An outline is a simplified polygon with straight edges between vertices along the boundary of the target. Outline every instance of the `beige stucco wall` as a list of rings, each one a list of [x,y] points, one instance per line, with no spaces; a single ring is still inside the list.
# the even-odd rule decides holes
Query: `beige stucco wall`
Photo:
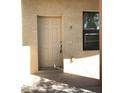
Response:
[[[62,23],[63,41],[63,59],[70,59],[71,57],[72,56],[76,58],[83,58],[99,54],[99,51],[83,51],[82,48],[82,26],[82,12],[88,10],[88,11],[92,10],[93,11],[97,11],[98,9],[98,0],[22,0],[22,14],[23,32],[23,45],[26,46],[30,46],[30,51],[31,69],[31,73],[35,73],[38,72],[38,56],[37,31],[37,16],[62,16]],[[72,26],[72,29],[70,29],[70,26]]]

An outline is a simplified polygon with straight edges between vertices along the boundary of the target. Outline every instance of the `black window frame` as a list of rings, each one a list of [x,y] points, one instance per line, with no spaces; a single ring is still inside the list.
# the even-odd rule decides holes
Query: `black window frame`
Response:
[[[98,15],[99,15],[99,12],[98,11],[83,11],[83,17],[82,18],[83,18],[83,21],[82,22],[83,22],[83,51],[99,50],[99,28],[98,29],[84,29],[84,15],[85,13],[98,13]],[[90,40],[90,38],[93,38],[93,40]],[[88,41],[88,38],[89,38],[89,41]],[[98,21],[100,21],[98,20]],[[98,27],[100,27],[98,26]],[[99,16],[98,17],[99,17]],[[99,18],[98,18],[99,19]],[[98,24],[99,25],[99,24]],[[90,41],[90,42],[89,42]]]

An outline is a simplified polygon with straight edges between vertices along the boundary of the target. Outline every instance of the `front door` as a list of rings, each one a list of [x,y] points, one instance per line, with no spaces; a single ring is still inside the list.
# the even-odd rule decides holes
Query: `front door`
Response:
[[[57,66],[60,67],[58,66],[63,66],[62,57],[62,44],[61,29],[61,17],[38,17],[38,54],[39,66],[39,70],[43,68],[53,68]]]

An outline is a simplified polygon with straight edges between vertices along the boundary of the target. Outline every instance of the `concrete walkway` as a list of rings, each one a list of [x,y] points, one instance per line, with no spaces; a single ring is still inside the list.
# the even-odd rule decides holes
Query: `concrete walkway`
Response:
[[[30,85],[23,84],[22,89],[22,93],[102,93],[101,87],[100,85],[100,81],[96,79],[89,78],[75,75],[64,73],[62,71],[58,70],[53,70],[51,71],[44,71],[40,73],[36,74],[34,74],[34,76],[39,78],[39,80],[34,79],[32,80],[32,84]]]

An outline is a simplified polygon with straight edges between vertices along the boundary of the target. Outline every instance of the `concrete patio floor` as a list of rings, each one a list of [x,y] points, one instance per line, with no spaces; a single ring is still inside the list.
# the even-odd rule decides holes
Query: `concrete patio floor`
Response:
[[[49,71],[42,71],[42,72],[37,74],[33,74],[33,79],[30,80],[30,84],[23,83],[22,90],[21,88],[22,93],[102,93],[102,88],[100,84],[100,81],[97,79],[90,78],[81,76],[79,76],[71,74],[65,73],[60,70],[49,70],[51,71],[47,70]]]

